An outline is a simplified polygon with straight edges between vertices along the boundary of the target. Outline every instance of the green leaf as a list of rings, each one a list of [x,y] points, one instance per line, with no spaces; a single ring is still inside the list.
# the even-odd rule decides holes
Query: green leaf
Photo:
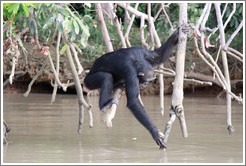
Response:
[[[90,35],[89,31],[89,27],[87,25],[83,25],[85,24],[81,21],[83,20],[81,20],[77,17],[75,17],[76,21],[78,22],[80,26],[83,31],[83,33],[84,33],[89,36]]]
[[[58,28],[59,32],[63,32],[64,31],[63,26],[61,22],[58,23]]]
[[[9,7],[8,12],[12,13],[12,15],[16,15],[19,9],[20,3],[14,3]]]
[[[65,6],[66,11],[68,11],[72,17],[75,17],[74,13],[72,12],[68,6]]]
[[[49,19],[43,27],[43,29],[47,29],[54,21],[56,16],[52,16],[54,17],[50,17]]]
[[[76,35],[75,30],[72,30],[71,42],[72,40],[73,42],[76,38]]]
[[[29,17],[30,9],[27,7],[29,6],[23,3],[21,5],[25,13],[26,17]]]
[[[75,29],[74,29],[76,34],[79,34],[79,26],[75,19],[73,19],[73,25]]]
[[[72,21],[68,20],[65,20],[64,23],[64,27],[67,33],[71,32],[72,28]]]
[[[80,42],[84,48],[85,47],[86,47],[88,40],[89,36],[87,34],[83,33],[82,33],[81,37]]]
[[[66,10],[61,8],[57,8],[59,9],[56,9],[56,13],[57,12],[65,16],[66,17],[70,16],[69,12]]]
[[[66,50],[68,46],[69,45],[65,44],[60,51],[60,54],[63,54]]]

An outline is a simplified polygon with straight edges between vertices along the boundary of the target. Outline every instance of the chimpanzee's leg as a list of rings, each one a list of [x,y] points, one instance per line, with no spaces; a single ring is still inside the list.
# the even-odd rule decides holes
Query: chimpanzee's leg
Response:
[[[102,111],[108,108],[110,108],[113,103],[119,104],[118,103],[118,99],[116,99],[112,98],[113,86],[113,75],[107,72],[97,72],[92,74],[89,73],[86,77],[84,81],[87,88],[91,90],[94,89],[100,89],[99,106]]]

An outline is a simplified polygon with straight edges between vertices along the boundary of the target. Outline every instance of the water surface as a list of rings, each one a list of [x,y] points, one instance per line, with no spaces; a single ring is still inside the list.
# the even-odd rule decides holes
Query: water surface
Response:
[[[55,103],[50,104],[51,95],[47,94],[31,94],[26,98],[21,94],[3,94],[3,115],[11,130],[8,137],[9,144],[3,148],[3,162],[6,163],[243,163],[243,106],[236,103],[232,103],[232,120],[235,130],[232,135],[228,135],[226,128],[226,113],[225,100],[212,97],[193,96],[185,96],[183,105],[184,105],[186,120],[189,136],[183,139],[178,120],[175,121],[167,144],[168,148],[165,152],[159,149],[146,129],[137,121],[126,107],[126,100],[124,96],[121,98],[115,118],[113,120],[113,127],[108,129],[103,122],[103,115],[98,109],[98,97],[92,97],[91,101],[93,105],[94,127],[89,129],[88,114],[85,112],[85,122],[82,135],[76,133],[78,120],[78,105],[76,95],[58,95]],[[166,123],[171,100],[170,96],[165,96],[165,116],[162,117],[158,106],[159,100],[157,96],[144,96],[143,100],[146,110],[155,124],[159,129],[163,130]]]

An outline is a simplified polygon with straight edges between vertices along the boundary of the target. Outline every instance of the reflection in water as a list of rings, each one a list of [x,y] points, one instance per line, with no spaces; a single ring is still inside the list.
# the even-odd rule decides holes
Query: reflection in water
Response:
[[[235,131],[232,135],[227,135],[226,124],[226,111],[225,100],[212,97],[201,97],[197,96],[193,97],[185,96],[184,100],[184,104],[187,125],[189,136],[187,139],[182,138],[182,134],[177,119],[174,124],[169,138],[167,151],[159,150],[149,133],[140,124],[126,107],[126,102],[125,97],[122,97],[115,117],[113,120],[113,128],[107,128],[103,123],[103,115],[98,108],[98,97],[93,97],[91,102],[94,106],[93,110],[94,124],[94,128],[89,128],[88,116],[85,112],[85,124],[83,127],[83,132],[80,136],[76,132],[78,120],[78,114],[77,99],[75,95],[58,95],[56,103],[50,104],[50,95],[46,94],[31,94],[28,98],[24,98],[21,94],[14,95],[8,94],[4,94],[3,105],[4,118],[11,128],[8,138],[9,144],[3,150],[3,159],[4,163],[239,163],[243,162],[243,106],[235,103],[232,106],[232,118]],[[153,121],[158,128],[163,130],[167,119],[169,105],[171,101],[170,96],[165,97],[165,118],[161,117],[158,105],[160,100],[155,96],[144,96],[143,101],[147,111]]]

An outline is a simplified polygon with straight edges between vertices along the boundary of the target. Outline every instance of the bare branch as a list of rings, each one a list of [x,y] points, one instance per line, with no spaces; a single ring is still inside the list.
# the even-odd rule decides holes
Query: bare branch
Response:
[[[204,56],[200,51],[198,47],[197,40],[196,36],[194,39],[194,41],[195,47],[199,57],[210,67],[215,74],[221,84],[223,89],[226,89],[227,85],[223,82],[225,81],[222,81],[222,79],[218,73],[218,72],[213,65],[215,64],[212,65]]]
[[[226,21],[223,27],[224,27],[224,30],[231,19],[233,14],[235,13],[236,7],[235,2],[233,5],[233,9]],[[214,35],[217,30],[219,29],[218,26],[217,27],[213,29],[213,32],[208,36],[208,40],[212,35]],[[223,13],[221,17],[223,17],[226,10],[228,4],[226,4],[224,8]],[[217,37],[216,41],[218,39]]]
[[[224,69],[224,73],[227,85],[227,93],[226,97],[227,101],[226,108],[227,106],[226,112],[227,110],[227,125],[228,133],[230,134],[234,131],[231,120],[231,96],[232,98],[231,90],[230,79],[228,65],[226,52],[223,50],[221,51],[222,57],[222,61]],[[223,49],[225,45],[225,40],[224,27],[226,26],[223,26],[222,18],[220,8],[220,4],[218,3],[216,3],[214,4],[217,18],[218,25],[220,33],[219,38],[220,36],[220,44]]]
[[[226,43],[224,47],[225,50],[228,48],[234,38],[238,33],[241,29],[244,23],[244,20],[242,20],[240,24],[237,28],[236,31],[233,32],[233,33]]]
[[[74,46],[74,45],[69,42],[68,43],[68,44],[71,49],[72,50],[76,65],[77,65],[78,71],[78,75],[80,75],[84,70],[79,60],[77,51],[76,50]]]
[[[235,54],[231,52],[229,50],[225,52],[227,53],[233,57],[234,58],[241,62],[243,62],[243,59],[239,57]]]
[[[82,50],[74,43],[71,44],[76,48],[77,52],[80,52],[78,53],[82,55],[82,52],[83,54]]]
[[[62,33],[60,32],[58,32],[57,42],[56,49],[56,71],[59,78],[60,59],[60,56],[59,49],[61,37]],[[51,103],[53,103],[55,100],[57,92],[58,85],[56,81],[55,80],[54,88],[53,86],[53,91],[51,99]]]
[[[115,116],[117,106],[116,104],[112,104],[111,109],[106,110],[105,114],[104,115],[103,119],[106,124],[107,127],[112,127],[112,120]],[[119,99],[121,95],[122,91],[121,89],[116,89],[115,93],[114,94],[113,98],[115,98]]]
[[[24,71],[16,71],[14,77],[14,79],[16,79],[26,74],[27,72],[28,71],[22,72]],[[3,90],[9,83],[10,85],[9,79],[6,79],[3,83]],[[11,74],[11,70],[10,72],[4,72],[4,75],[9,74]]]
[[[193,79],[184,78],[184,81],[188,81],[197,83],[203,85],[204,84],[212,86],[212,82],[204,81],[197,80]]]
[[[113,18],[112,19],[114,20],[117,30],[119,36],[121,40],[122,46],[124,48],[128,47],[126,45],[126,43],[122,32],[120,23],[119,22],[118,18],[113,10],[113,4],[111,3],[107,4],[109,5],[109,9]]]
[[[26,92],[24,94],[25,97],[29,97],[28,96],[31,90],[33,84],[36,80],[41,74],[46,66],[47,62],[47,59],[44,64],[43,62],[43,64],[41,68],[33,78],[31,82],[29,83],[28,88]]]
[[[196,26],[194,27],[198,30],[201,23],[204,18],[204,17],[209,5],[207,2],[206,4],[199,19],[197,22]]]
[[[224,28],[225,29],[227,25],[236,11],[236,3],[233,3],[233,8],[232,12],[231,12],[223,26]],[[222,16],[221,15],[221,17],[222,17]]]
[[[102,10],[101,5],[100,3],[96,3],[95,5],[97,16],[97,18],[99,22],[100,28],[101,26],[102,33],[105,43],[107,51],[108,52],[109,52],[113,51],[113,47],[111,41],[109,37],[108,32],[106,25],[104,21]]]
[[[14,40],[15,41],[16,41],[24,34],[29,31],[29,27],[27,27],[25,28],[20,32],[19,31],[18,36],[17,34]]]
[[[224,15],[228,5],[228,3],[226,3],[223,10],[222,15],[222,19]]]
[[[243,58],[243,54],[236,50],[230,47],[228,47],[227,50],[232,52],[236,54],[242,58]]]
[[[167,68],[159,66],[159,70],[160,68],[161,70],[169,72],[175,75],[176,74],[174,70]]]
[[[127,44],[128,44],[129,47],[131,47],[131,45],[128,37],[132,26],[135,18],[135,17],[134,13],[131,18],[130,22],[128,26],[124,36]],[[139,4],[140,3],[136,3],[135,8],[136,10],[137,8]]]
[[[57,84],[61,87],[62,87],[63,91],[67,92],[66,91],[67,89],[67,85],[69,82],[66,84],[61,83],[59,79],[58,73],[57,73],[53,63],[53,61],[51,57],[50,52],[48,52],[48,56],[47,57],[50,63],[51,67],[52,70],[55,77],[55,80]]]
[[[33,22],[35,30],[35,41],[39,49],[41,49],[41,46],[39,42],[38,31],[37,24],[34,17],[34,8],[32,7],[30,7],[30,20]]]
[[[142,17],[146,20],[148,20],[148,15],[139,11],[135,9],[130,6],[123,3],[117,3],[118,5],[119,6],[126,10],[127,10],[132,13],[136,15],[138,17]],[[153,17],[152,18],[153,20]]]
[[[91,106],[87,104],[83,97],[83,93],[79,78],[76,69],[75,64],[74,64],[70,49],[70,47],[68,47],[66,51],[69,64],[73,77],[75,84],[75,86],[77,94],[79,107],[79,123],[77,132],[80,134],[82,133],[82,127],[84,120],[84,109],[86,109],[89,113],[91,116]],[[68,42],[65,31],[63,34],[65,42],[67,43]],[[94,119],[90,119],[90,123],[91,125],[91,121]],[[92,118],[92,116],[89,117]]]
[[[164,5],[163,2],[161,5],[163,12],[167,18],[167,20],[171,28],[171,30],[173,30],[173,26],[171,22],[167,13],[166,14],[165,6],[166,6],[168,5]],[[169,7],[169,5],[167,6]]]
[[[146,27],[146,25],[144,25],[145,19],[144,21],[144,17],[141,17],[140,30],[140,34],[142,45],[148,48],[149,46],[146,42],[144,38],[144,30]]]
[[[160,14],[163,9],[162,10],[162,6],[161,6],[158,11],[154,17],[154,22],[155,22],[157,18],[158,18]]]
[[[175,75],[176,74],[168,71],[159,70],[155,70],[155,73],[157,73],[169,76],[173,76],[174,78]]]
[[[155,19],[151,19],[152,15],[151,17],[151,3],[148,3],[147,5],[148,19],[149,28],[148,31],[149,29],[150,39],[150,48],[153,49],[154,47],[154,42],[153,29],[152,31],[153,26],[150,24],[153,24],[154,20]]]
[[[7,51],[7,55],[8,54],[10,53],[12,58],[12,68],[11,73],[9,77],[9,83],[12,84],[13,82],[13,78],[15,74],[15,67],[18,61],[20,54],[20,52],[18,48],[18,45],[15,45],[12,41],[10,37],[10,44],[11,42],[10,47]]]

